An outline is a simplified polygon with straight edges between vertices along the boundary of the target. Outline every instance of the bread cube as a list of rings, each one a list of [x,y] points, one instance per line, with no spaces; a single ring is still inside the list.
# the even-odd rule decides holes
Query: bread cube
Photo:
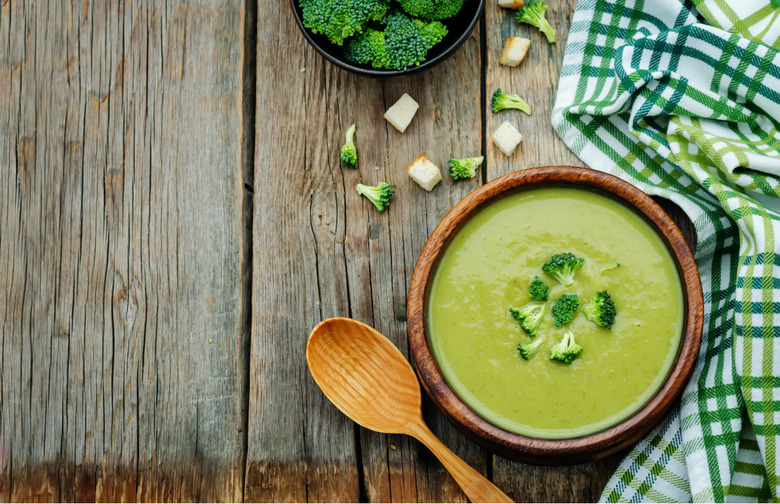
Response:
[[[517,9],[521,8],[524,4],[524,0],[498,0],[498,6],[509,9]]]
[[[522,140],[523,136],[513,125],[506,121],[504,121],[494,132],[492,136],[492,142],[507,156],[511,156],[516,148]]]
[[[415,115],[419,107],[418,103],[407,94],[405,92],[398,101],[388,109],[384,115],[384,118],[394,127],[400,132],[403,133],[406,129]]]
[[[407,169],[407,174],[425,190],[430,192],[442,179],[441,171],[438,166],[431,162],[426,156],[421,154]]]
[[[511,37],[506,40],[499,60],[499,63],[506,66],[517,67],[525,57],[530,45],[530,41],[531,40],[519,37]]]

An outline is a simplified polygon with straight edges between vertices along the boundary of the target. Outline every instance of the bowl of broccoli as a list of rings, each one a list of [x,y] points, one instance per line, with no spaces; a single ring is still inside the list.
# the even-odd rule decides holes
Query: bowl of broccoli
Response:
[[[483,12],[484,0],[291,0],[292,9],[298,26],[306,39],[318,53],[337,66],[355,73],[375,77],[386,77],[410,74],[432,67],[454,52],[470,35]]]
[[[631,184],[604,172],[565,166],[529,168],[497,178],[473,191],[451,209],[430,235],[416,263],[407,295],[407,332],[411,355],[424,389],[445,417],[470,438],[494,453],[526,463],[546,465],[571,464],[603,458],[636,443],[666,416],[690,378],[700,346],[703,322],[703,295],[694,256],[681,231],[658,203]]]

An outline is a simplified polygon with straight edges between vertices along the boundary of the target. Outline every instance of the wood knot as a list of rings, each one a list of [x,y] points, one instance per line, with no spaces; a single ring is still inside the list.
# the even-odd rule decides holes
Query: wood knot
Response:
[[[115,294],[113,303],[114,309],[114,316],[117,321],[118,319],[124,328],[131,330],[135,322],[138,317],[140,304],[137,294],[139,290],[131,285],[126,285],[117,272],[116,278],[117,283],[120,287]]]

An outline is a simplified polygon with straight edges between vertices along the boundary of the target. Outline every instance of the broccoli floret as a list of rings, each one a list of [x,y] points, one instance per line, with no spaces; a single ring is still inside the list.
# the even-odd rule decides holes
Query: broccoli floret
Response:
[[[526,360],[530,359],[536,354],[543,340],[541,339],[535,339],[534,341],[527,343],[518,343],[518,349],[522,358]]]
[[[530,284],[529,289],[529,293],[531,297],[540,301],[548,301],[550,288],[537,276]]]
[[[531,109],[527,102],[518,95],[505,93],[498,87],[494,93],[493,93],[491,101],[491,109],[494,114],[505,109],[518,109],[529,115],[531,114]]]
[[[323,34],[334,44],[341,46],[346,38],[362,31],[366,23],[373,20],[377,21],[382,19],[389,10],[389,0],[300,0],[300,4],[303,14],[303,25],[316,34]]]
[[[567,252],[553,255],[542,267],[542,271],[552,276],[562,284],[568,286],[572,284],[574,280],[574,276],[577,270],[582,266],[584,259],[578,258],[571,253]]]
[[[553,321],[556,327],[570,323],[574,317],[580,303],[577,294],[564,294],[554,302],[551,312],[552,313]]]
[[[550,350],[550,360],[557,360],[566,364],[570,364],[574,358],[582,352],[583,348],[575,342],[574,335],[570,332],[566,332],[562,340],[554,345]]]
[[[398,10],[389,14],[385,19],[386,23],[385,34],[386,38],[385,45],[386,52],[384,64],[385,68],[398,70],[418,65],[424,61],[429,50],[443,39],[447,32],[447,27],[438,21],[426,21],[411,18]]]
[[[605,328],[610,329],[614,323],[616,315],[616,308],[610,294],[605,290],[596,293],[588,304],[584,306],[582,311],[586,317],[593,322]]]
[[[343,52],[346,59],[355,64],[366,65],[370,64],[375,68],[383,68],[399,70],[418,65],[424,61],[429,50],[443,39],[447,32],[447,28],[439,21],[427,21],[411,18],[400,10],[394,10],[383,19],[385,26],[383,32],[370,27],[345,43]]]
[[[386,49],[385,45],[386,37],[384,32],[369,27],[359,34],[349,39],[344,46],[344,55],[346,59],[352,63],[360,65],[371,65],[375,68],[384,68],[386,57]]]
[[[347,168],[358,169],[358,163],[357,150],[354,141],[354,136],[356,128],[355,124],[352,124],[348,129],[346,133],[346,140],[340,151],[340,157],[341,161]]]
[[[549,43],[556,43],[556,38],[555,31],[547,21],[545,15],[547,8],[546,2],[542,0],[529,0],[517,12],[516,17],[517,23],[526,23],[536,27],[545,35]]]
[[[449,159],[448,162],[450,174],[453,180],[473,178],[476,174],[476,170],[480,168],[484,160],[484,156],[459,159]]]
[[[464,0],[399,0],[402,9],[412,16],[425,19],[434,20],[446,19],[455,16],[461,10]]]
[[[376,186],[370,186],[359,183],[357,184],[356,189],[358,193],[368,198],[376,207],[382,213],[389,205],[395,191],[393,190],[391,185],[385,182],[381,182]]]
[[[509,311],[512,316],[519,321],[522,328],[532,337],[536,336],[536,331],[540,324],[545,308],[545,303],[531,302],[519,308],[509,308]]]

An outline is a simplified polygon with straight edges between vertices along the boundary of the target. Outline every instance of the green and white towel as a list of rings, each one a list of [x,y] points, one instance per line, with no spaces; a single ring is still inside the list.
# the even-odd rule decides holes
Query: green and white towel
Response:
[[[705,296],[704,335],[693,378],[684,391],[679,408],[631,450],[605,488],[602,500],[639,502],[660,501],[780,501],[780,452],[777,445],[780,426],[780,132],[780,11],[766,1],[580,0],[572,18],[553,117],[554,127],[567,144],[589,167],[615,174],[652,195],[668,198],[681,207],[694,223],[698,240],[695,252]]]

